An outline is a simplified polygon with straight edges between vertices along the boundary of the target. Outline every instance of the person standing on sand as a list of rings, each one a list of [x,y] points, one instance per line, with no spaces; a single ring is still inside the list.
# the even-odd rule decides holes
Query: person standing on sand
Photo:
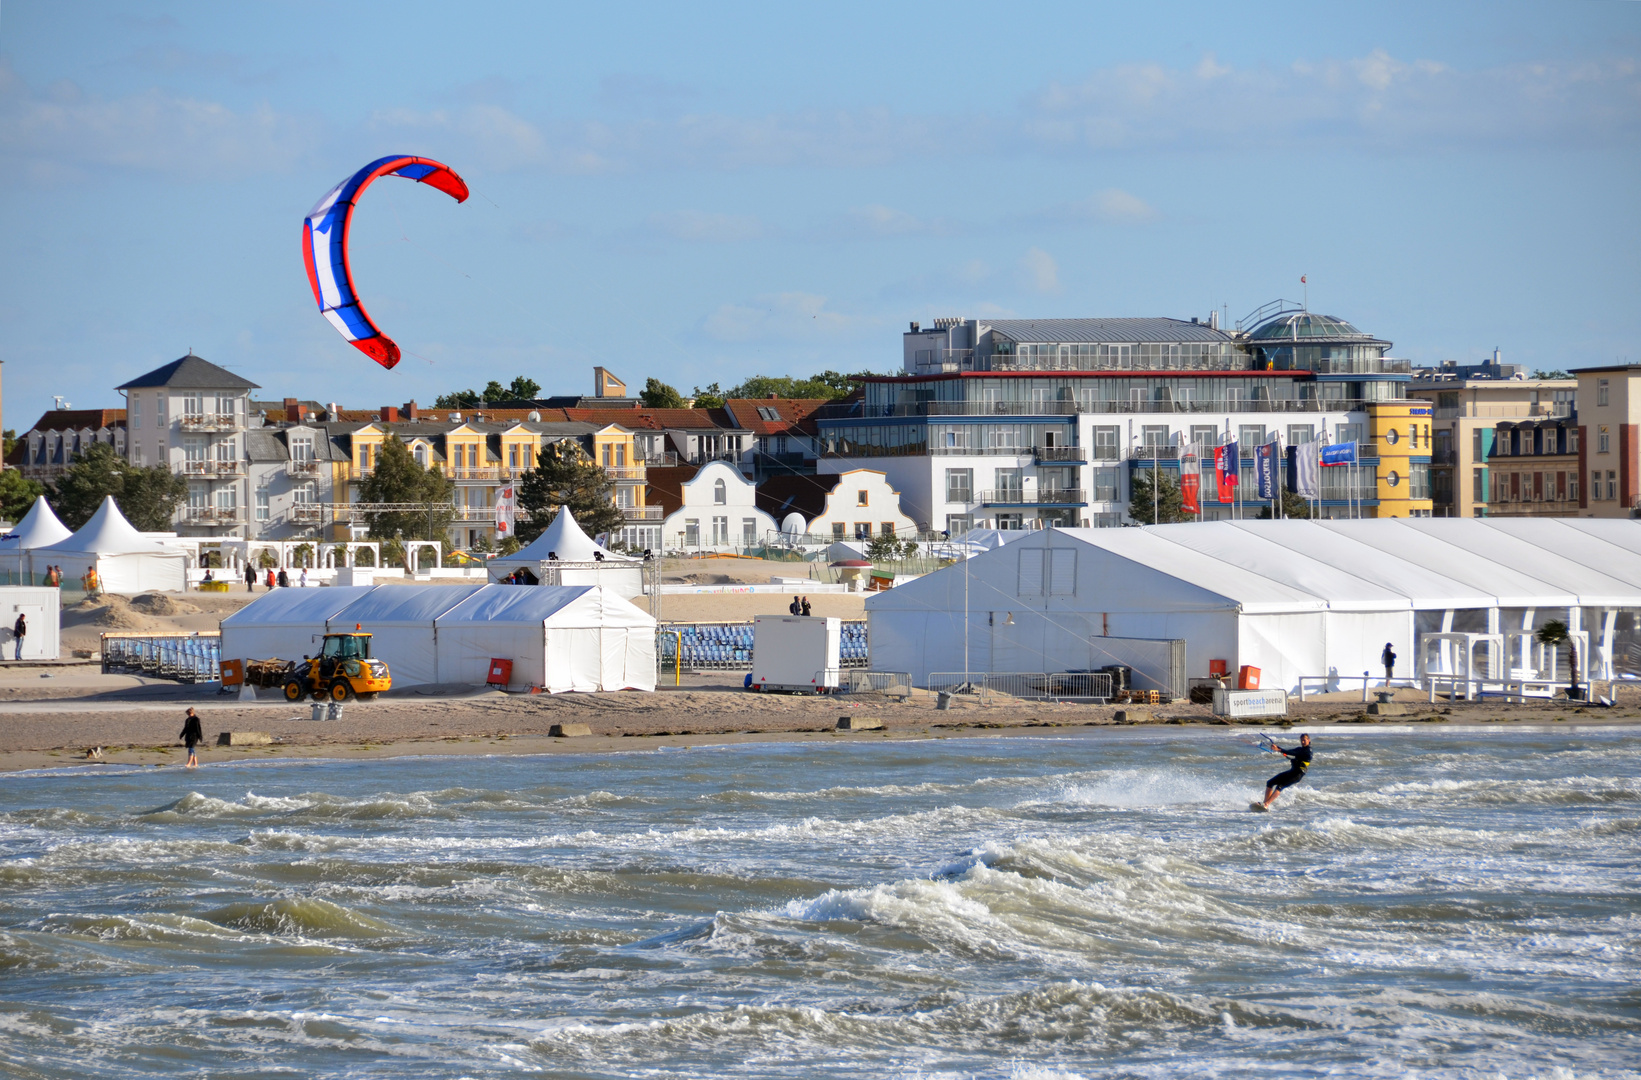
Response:
[[[803,597],[801,603],[801,616],[808,616],[812,615],[810,602],[807,597]]]
[[[99,579],[95,566],[88,566],[87,571],[82,580],[85,592],[88,598],[98,595],[99,589]]]
[[[300,572],[299,579],[299,587],[306,588],[308,585],[307,569],[303,567]]]
[[[1385,684],[1388,689],[1392,679],[1394,666],[1398,655],[1393,650],[1392,643],[1387,641],[1381,655],[1381,661],[1385,668]]]
[[[254,566],[247,562],[244,575],[248,592],[253,593],[256,580],[256,572]]]
[[[278,571],[277,580],[278,587],[283,588],[289,587],[290,583],[288,574],[286,570],[282,568]]]
[[[795,616],[800,615],[802,611],[801,605],[799,597],[795,595],[789,607],[789,613]]]
[[[179,737],[183,740],[187,748],[188,756],[185,768],[198,768],[197,745],[203,741],[203,736],[201,724],[194,708],[190,707],[187,711],[185,724]]]
[[[13,628],[15,646],[14,653],[14,659],[20,661],[25,636],[27,632],[25,614],[19,613]]]

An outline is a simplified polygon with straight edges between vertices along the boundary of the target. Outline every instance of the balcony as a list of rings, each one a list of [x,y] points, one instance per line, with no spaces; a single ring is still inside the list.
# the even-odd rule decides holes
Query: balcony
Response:
[[[327,508],[324,504],[308,503],[297,503],[292,506],[289,516],[293,522],[313,523],[322,522],[326,514]]]
[[[236,414],[200,413],[202,414],[185,414],[178,419],[181,429],[187,432],[220,432],[237,430],[240,424]]]
[[[498,467],[492,466],[485,467],[447,467],[445,471],[448,478],[458,482],[496,482],[501,479],[502,470]]]
[[[1086,448],[1075,446],[1040,446],[1033,449],[1033,456],[1038,463],[1084,464],[1090,459]]]
[[[1439,466],[1451,466],[1457,463],[1457,452],[1451,448],[1436,447],[1433,451],[1431,457],[1431,464]]]
[[[978,501],[982,506],[999,507],[1032,506],[1082,506],[1087,504],[1086,493],[1081,488],[1039,489],[1034,491],[1012,488],[980,490]]]
[[[235,460],[190,459],[183,462],[182,474],[191,477],[207,477],[216,476],[230,478],[242,475],[245,471],[243,462]]]
[[[286,466],[286,470],[289,475],[300,476],[310,476],[316,474],[319,470],[319,461],[312,459],[290,460]]]
[[[480,523],[493,524],[496,517],[495,507],[454,507],[453,521],[463,523]]]
[[[1366,359],[1317,360],[1310,370],[1317,374],[1411,374],[1411,361],[1407,359],[1385,358]]]
[[[243,520],[243,512],[237,507],[188,506],[182,512],[182,520],[185,525],[225,525],[238,523]]]
[[[612,480],[625,481],[643,481],[647,475],[645,467],[619,467],[611,466],[602,468],[606,475]]]
[[[1439,420],[1463,418],[1523,419],[1536,418],[1565,418],[1575,414],[1575,403],[1566,401],[1553,402],[1502,404],[1465,403],[1458,406],[1436,407],[1433,412],[1434,419]]]
[[[929,374],[952,373],[973,368],[973,349],[942,349],[940,350],[917,350],[913,357],[915,372],[919,374]]]
[[[1179,460],[1182,447],[1168,445],[1143,444],[1131,449],[1129,453],[1129,460]]]
[[[987,370],[1003,372],[1100,371],[1170,372],[1238,372],[1251,370],[1249,357],[1243,354],[1215,357],[1194,356],[1164,359],[1130,358],[1116,359],[1087,355],[1011,354],[998,353],[985,357]]]
[[[662,507],[656,506],[645,506],[641,507],[620,507],[623,517],[629,524],[636,523],[658,523],[664,520],[665,515]]]

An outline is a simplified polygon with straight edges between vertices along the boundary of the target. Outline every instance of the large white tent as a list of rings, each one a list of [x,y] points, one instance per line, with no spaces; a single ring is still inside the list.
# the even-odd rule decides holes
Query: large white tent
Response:
[[[596,543],[582,531],[571,512],[566,508],[560,510],[539,537],[513,554],[492,558],[486,565],[491,582],[499,582],[520,568],[536,580],[542,576],[544,562],[579,564],[599,564],[567,566],[555,570],[558,585],[594,585],[611,589],[624,598],[632,598],[643,594],[642,560],[614,553]]]
[[[31,551],[52,545],[72,537],[72,531],[60,522],[45,498],[37,497],[30,509],[12,531],[0,537],[0,584],[33,584],[45,576],[44,562],[38,571],[33,568]]]
[[[185,589],[186,553],[180,549],[167,547],[142,536],[121,513],[112,496],[108,496],[84,526],[68,538],[32,551],[32,564],[37,567],[50,563],[62,565],[65,580],[78,579],[88,567],[95,567],[102,592],[132,594],[148,591],[181,591]]]
[[[1300,677],[1379,673],[1379,653],[1388,641],[1401,658],[1397,675],[1412,674],[1420,634],[1438,632],[1500,633],[1530,631],[1554,618],[1590,635],[1592,674],[1609,678],[1641,643],[1641,523],[1582,519],[1397,519],[1393,520],[1204,522],[1130,529],[1044,530],[867,599],[872,665],[879,670],[910,671],[919,682],[933,672],[1048,672],[1089,669],[1124,660],[1102,638],[1185,639],[1189,675],[1207,675],[1210,659],[1261,668],[1263,686],[1294,688]]]
[[[553,692],[655,688],[655,621],[649,614],[609,590],[588,586],[467,585],[447,586],[388,586],[275,590],[259,598],[222,622],[222,655],[225,659],[298,658],[316,653],[320,634],[358,629],[372,633],[372,654],[388,663],[395,688],[433,683],[485,684],[491,658],[513,660],[512,683],[539,685]]]

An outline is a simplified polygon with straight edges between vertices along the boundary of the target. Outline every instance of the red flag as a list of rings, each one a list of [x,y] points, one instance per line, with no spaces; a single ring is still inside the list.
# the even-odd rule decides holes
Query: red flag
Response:
[[[1235,452],[1236,443],[1215,447],[1214,454],[1218,501],[1226,505],[1235,502],[1236,491],[1238,479],[1238,464],[1236,458],[1230,456]]]
[[[1200,467],[1196,447],[1192,445],[1185,448],[1182,452],[1180,460],[1180,488],[1183,512],[1193,514],[1200,514],[1199,494],[1200,484]]]
[[[1305,275],[1302,275],[1301,279],[1300,279],[1302,284],[1306,284],[1307,280]]]

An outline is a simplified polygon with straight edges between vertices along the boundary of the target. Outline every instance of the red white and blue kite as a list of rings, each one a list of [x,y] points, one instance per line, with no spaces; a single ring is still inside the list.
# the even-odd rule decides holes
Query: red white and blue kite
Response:
[[[389,370],[402,358],[396,343],[381,332],[366,313],[353,287],[348,255],[348,238],[354,206],[362,192],[381,175],[394,175],[429,185],[463,203],[469,196],[468,186],[454,171],[439,162],[421,157],[394,155],[371,162],[331,190],[309,213],[304,223],[303,253],[309,279],[321,313],[348,341]]]

